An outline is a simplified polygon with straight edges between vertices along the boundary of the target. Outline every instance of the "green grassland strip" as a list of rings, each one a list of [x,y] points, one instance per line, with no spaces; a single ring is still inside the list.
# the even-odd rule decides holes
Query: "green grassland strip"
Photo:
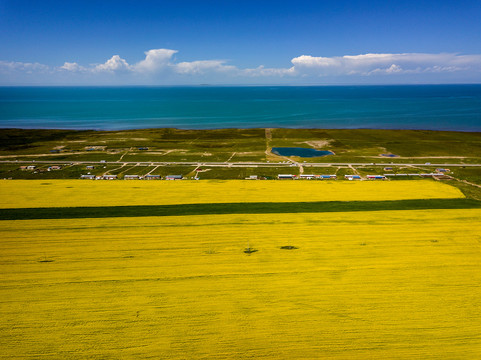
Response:
[[[276,203],[259,202],[255,203],[220,203],[141,206],[80,207],[42,208],[0,209],[0,220],[54,219],[85,218],[132,217],[161,216],[179,216],[233,214],[305,213],[318,212],[345,212],[368,211],[405,210],[448,209],[466,209],[481,208],[481,201],[469,199],[422,199],[418,200],[370,201],[348,201]]]

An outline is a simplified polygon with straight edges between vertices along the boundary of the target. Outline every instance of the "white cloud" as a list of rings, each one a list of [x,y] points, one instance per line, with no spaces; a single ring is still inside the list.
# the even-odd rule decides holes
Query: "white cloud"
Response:
[[[481,55],[434,54],[414,53],[386,54],[373,54],[369,53],[358,55],[347,55],[340,57],[315,57],[308,55],[302,55],[291,60],[297,70],[301,72],[322,76],[339,75],[375,75],[383,74],[387,75],[392,74],[409,74],[425,72],[434,72],[473,71],[481,71]]]
[[[392,64],[387,70],[386,68],[386,73],[390,74],[394,73],[398,73],[403,71],[401,67],[395,64]]]
[[[180,74],[205,74],[209,72],[219,72],[224,73],[228,72],[235,73],[239,70],[235,66],[225,65],[225,61],[219,60],[200,60],[202,61],[182,62],[175,64],[175,71]]]
[[[94,73],[103,72],[113,73],[120,72],[155,72],[171,65],[170,60],[177,51],[176,50],[162,49],[153,49],[145,52],[145,58],[134,65],[130,65],[127,61],[118,55],[114,55],[104,63],[95,65],[88,68],[79,65],[75,62],[71,63],[66,61],[59,69],[74,72],[85,71]]]
[[[297,74],[297,69],[293,66],[289,68],[266,68],[262,65],[252,69],[246,69],[242,70],[242,75],[253,77],[283,77],[289,75],[293,76]]]
[[[341,63],[338,58],[315,57],[308,55],[302,55],[291,60],[294,66],[299,67],[314,67],[312,68],[318,67],[322,68],[333,67],[337,67],[341,65]]]
[[[462,71],[469,70],[469,68],[467,67],[451,66],[447,66],[433,65],[435,66],[425,68],[424,71],[425,72],[431,72],[436,73],[451,72]]]
[[[394,74],[403,72],[403,69],[399,66],[395,64],[390,64],[392,65],[386,68],[377,68],[367,73],[366,75],[383,74]]]
[[[85,67],[81,66],[75,62],[65,62],[60,68],[59,66],[59,70],[63,70],[73,72],[80,72],[88,70]]]
[[[82,80],[86,83],[93,81],[117,81],[117,83],[150,81],[154,83],[167,79],[173,83],[194,82],[202,76],[202,81],[238,83],[253,81],[274,82],[282,78],[313,81],[322,77],[352,79],[362,77],[403,79],[404,76],[417,74],[421,80],[436,74],[436,80],[462,78],[471,81],[481,81],[481,55],[464,55],[443,53],[439,54],[411,53],[372,53],[329,57],[306,55],[297,56],[291,60],[292,66],[283,68],[270,68],[263,65],[253,68],[240,68],[218,59],[176,62],[174,56],[179,51],[170,49],[152,49],[145,52],[145,58],[131,65],[119,55],[115,55],[103,63],[86,66],[80,65],[76,62],[64,62],[63,66],[53,67],[38,63],[0,61],[0,84],[4,78],[9,81],[17,79],[47,79],[59,79],[64,82],[70,79]],[[120,77],[115,74],[125,74]]]
[[[127,71],[131,70],[131,66],[123,59],[118,55],[113,56],[103,64],[96,65],[92,70],[92,71],[97,72],[101,72],[105,71],[110,72]]]
[[[171,58],[179,51],[168,49],[153,49],[146,52],[145,53],[146,56],[145,59],[139,62],[132,67],[133,70],[139,72],[155,72],[163,69],[169,66]]]
[[[49,66],[43,64],[37,63],[14,62],[0,61],[0,71],[5,73],[18,72],[22,72],[30,74],[35,72],[40,73],[45,73],[50,70]]]

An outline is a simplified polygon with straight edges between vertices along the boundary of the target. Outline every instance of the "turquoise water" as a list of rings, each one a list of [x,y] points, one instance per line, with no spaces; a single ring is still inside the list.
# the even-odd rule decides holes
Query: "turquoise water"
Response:
[[[287,157],[291,156],[308,157],[317,157],[329,155],[334,154],[330,151],[326,151],[318,150],[310,148],[290,147],[272,147],[272,153],[282,156],[287,156]]]
[[[0,87],[0,127],[34,128],[95,129],[108,130],[169,127],[188,129],[277,127],[300,128],[364,128],[481,131],[481,85],[424,85],[420,86],[347,86],[291,87],[273,86],[251,87],[213,87],[209,86],[187,87]]]

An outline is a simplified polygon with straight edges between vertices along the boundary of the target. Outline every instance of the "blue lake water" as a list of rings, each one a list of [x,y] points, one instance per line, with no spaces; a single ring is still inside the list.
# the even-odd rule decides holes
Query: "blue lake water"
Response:
[[[277,155],[290,157],[288,156],[311,157],[317,157],[329,155],[334,154],[330,151],[326,151],[318,150],[310,148],[290,147],[272,147],[272,152]]]
[[[93,129],[109,130],[169,127],[187,129],[241,128],[281,127],[292,128],[361,128],[481,131],[481,85],[412,85],[406,86],[290,86],[226,87],[199,86],[195,87],[0,87],[0,127],[33,128]]]

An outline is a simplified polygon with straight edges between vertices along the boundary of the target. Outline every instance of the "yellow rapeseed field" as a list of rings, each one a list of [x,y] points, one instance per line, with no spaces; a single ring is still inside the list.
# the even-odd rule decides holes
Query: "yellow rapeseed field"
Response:
[[[481,209],[331,213],[228,215],[208,216],[0,221],[0,359],[401,359],[478,359],[481,351],[481,270]],[[256,187],[286,189],[286,200],[338,198],[342,188],[343,196],[355,197],[349,189],[363,187],[371,191],[359,197],[396,195],[391,183],[342,184],[254,182],[239,184],[249,201],[259,200],[249,189]],[[91,201],[97,205],[108,202],[109,187],[131,189],[135,186],[163,189],[182,189],[193,194],[197,183],[85,183],[75,182],[52,182],[50,197],[75,193],[74,199],[65,199],[66,204],[83,204],[83,197],[92,187],[99,197]],[[2,186],[23,195],[22,206],[49,204],[39,185],[33,186],[31,200],[26,198],[27,191],[15,182],[4,182]],[[411,184],[421,191],[445,191],[442,196],[457,195],[448,187],[430,182],[396,183],[402,199]],[[209,188],[233,188],[235,182],[205,183]],[[218,192],[215,201],[223,201],[236,196]],[[8,201],[2,199],[2,207],[12,207],[14,194],[8,194]],[[122,195],[110,201],[119,204],[134,198]],[[173,201],[160,190],[156,201]],[[247,246],[259,250],[249,255],[242,252]],[[175,191],[182,201],[189,201],[188,195]],[[150,201],[141,190],[139,201]],[[281,246],[296,246],[294,250],[282,250]],[[371,189],[379,187],[381,195]]]
[[[0,180],[0,208],[101,206],[140,205],[155,205],[199,203],[275,202],[337,201],[422,199],[439,198],[463,198],[463,194],[457,188],[431,180],[405,181],[366,181],[358,182],[336,181],[241,181],[237,180],[225,181],[101,181],[76,180]]]

